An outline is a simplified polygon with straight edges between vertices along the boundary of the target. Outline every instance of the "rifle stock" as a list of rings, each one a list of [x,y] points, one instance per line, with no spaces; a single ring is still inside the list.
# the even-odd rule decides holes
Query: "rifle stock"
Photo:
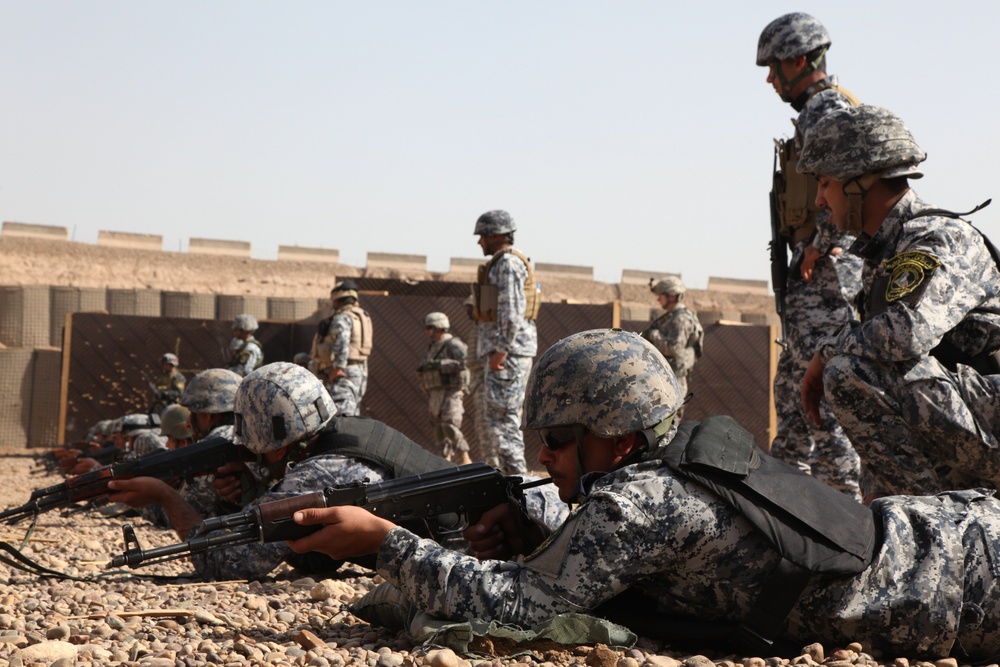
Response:
[[[141,567],[219,548],[252,542],[265,543],[297,539],[321,529],[322,525],[298,525],[292,518],[294,512],[303,509],[353,505],[365,508],[377,516],[399,524],[422,523],[433,536],[439,539],[461,531],[469,524],[470,516],[511,500],[516,501],[524,509],[524,489],[551,481],[547,479],[524,484],[518,476],[507,477],[486,463],[479,462],[375,483],[330,487],[321,492],[302,494],[250,507],[240,512],[204,520],[194,538],[185,542],[146,550],[142,549],[131,526],[123,526],[126,548],[123,554],[112,559],[108,567]]]
[[[68,507],[82,501],[94,499],[109,495],[108,483],[113,480],[147,476],[167,480],[210,473],[222,465],[245,458],[243,451],[232,442],[222,437],[214,436],[188,447],[115,463],[68,479],[62,483],[33,491],[27,503],[0,513],[0,520],[10,525],[53,509]]]

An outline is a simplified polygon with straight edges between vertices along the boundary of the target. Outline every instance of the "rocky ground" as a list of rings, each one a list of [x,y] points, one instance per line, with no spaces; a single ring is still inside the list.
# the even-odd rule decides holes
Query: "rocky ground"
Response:
[[[119,574],[101,577],[111,556],[122,552],[122,519],[90,510],[65,516],[53,511],[41,516],[22,552],[44,566],[86,580],[78,581],[36,576],[0,564],[0,664],[63,667],[75,665],[141,665],[149,667],[191,667],[197,665],[305,665],[321,667],[500,667],[519,664],[546,667],[777,667],[789,665],[840,667],[887,665],[902,667],[958,667],[953,658],[925,664],[891,656],[868,656],[859,643],[846,647],[810,645],[795,659],[725,655],[706,649],[695,654],[674,652],[655,641],[643,639],[628,651],[604,646],[518,645],[484,642],[482,655],[457,657],[451,650],[413,645],[406,637],[375,628],[353,617],[346,608],[380,581],[375,573],[343,568],[335,578],[316,580],[283,568],[263,582],[199,582],[183,576],[192,571],[186,559],[145,568],[142,574],[166,576],[157,579]],[[27,500],[31,490],[61,482],[59,475],[42,472],[32,451],[6,449],[0,455],[0,509],[19,505]],[[139,518],[131,518],[145,548],[175,542],[173,532],[157,529]],[[20,547],[27,525],[0,526],[0,540]]]

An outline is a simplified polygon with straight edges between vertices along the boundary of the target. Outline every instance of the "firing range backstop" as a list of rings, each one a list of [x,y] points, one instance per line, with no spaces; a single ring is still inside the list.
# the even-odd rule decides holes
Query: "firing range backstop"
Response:
[[[223,366],[229,357],[230,319],[204,319],[72,312],[67,319],[60,387],[65,409],[59,419],[58,441],[67,442],[80,438],[87,427],[99,420],[146,410],[154,399],[146,381],[160,374],[159,359],[165,351],[175,352],[180,357],[182,370],[188,378],[202,369]],[[362,405],[363,415],[383,421],[431,449],[435,449],[424,394],[418,389],[416,369],[423,359],[428,343],[422,322],[426,313],[439,310],[449,316],[454,334],[468,341],[472,325],[462,304],[468,292],[467,284],[423,283],[416,286],[394,281],[392,293],[362,293],[361,304],[373,316],[374,348],[371,358],[368,390]],[[688,405],[685,418],[697,420],[715,414],[730,414],[751,431],[762,446],[769,442],[771,330],[769,326],[706,324],[705,353],[694,371],[688,388],[694,395]],[[543,303],[538,321],[540,352],[564,336],[580,331],[617,325],[627,330],[640,331],[648,322],[618,321],[616,305]],[[301,319],[303,306],[292,304],[287,311],[290,321],[263,321],[256,335],[263,345],[266,361],[291,361],[296,352],[308,351],[318,321],[327,313],[317,312]],[[474,434],[472,405],[467,398],[464,431],[471,446],[474,460],[482,456]],[[526,443],[529,466],[534,464],[538,448],[537,439],[528,436]],[[358,286],[363,290],[383,287],[361,279]]]

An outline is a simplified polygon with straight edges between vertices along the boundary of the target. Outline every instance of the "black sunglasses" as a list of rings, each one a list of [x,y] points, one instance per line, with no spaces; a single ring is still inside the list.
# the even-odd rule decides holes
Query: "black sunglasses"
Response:
[[[550,450],[555,451],[561,449],[574,442],[580,445],[586,433],[586,429],[583,425],[575,424],[570,426],[558,427],[550,429],[540,429],[537,431],[543,445]]]

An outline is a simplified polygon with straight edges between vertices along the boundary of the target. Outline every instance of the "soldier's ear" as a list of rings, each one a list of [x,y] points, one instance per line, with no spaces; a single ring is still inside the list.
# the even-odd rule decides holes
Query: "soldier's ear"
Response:
[[[614,440],[613,450],[616,457],[624,458],[633,453],[640,444],[637,439],[639,433],[631,433],[624,436],[620,436]]]

